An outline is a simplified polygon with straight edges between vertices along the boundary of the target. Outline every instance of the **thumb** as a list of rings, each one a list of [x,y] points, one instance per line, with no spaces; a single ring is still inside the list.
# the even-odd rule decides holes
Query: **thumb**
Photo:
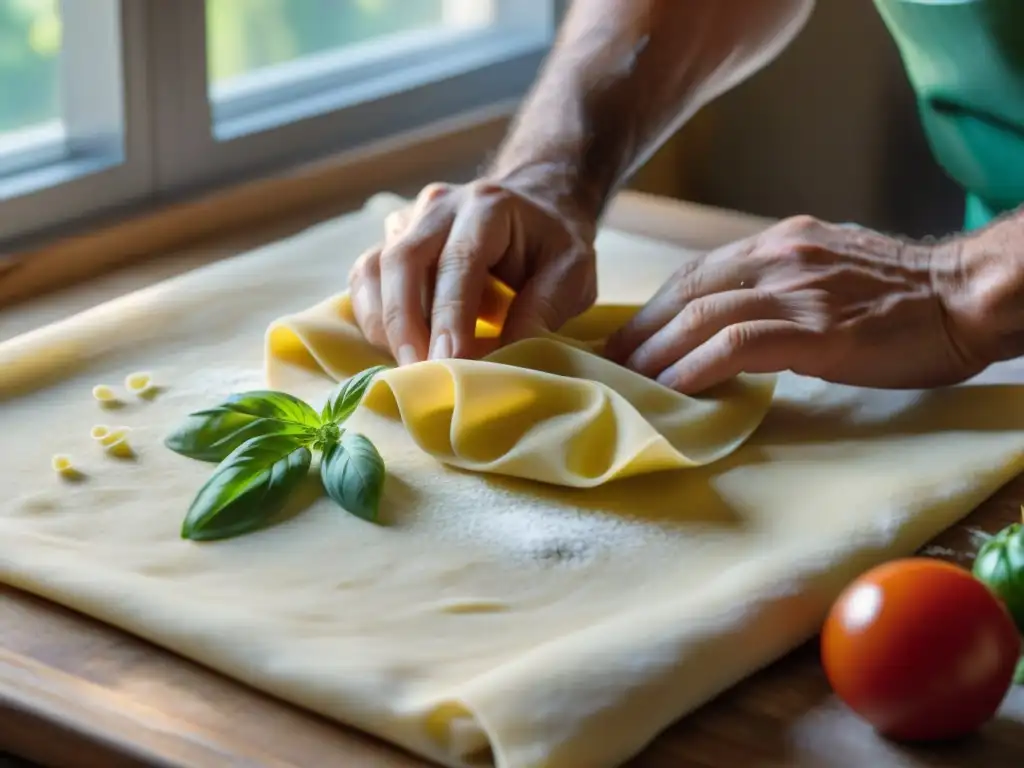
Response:
[[[590,307],[596,299],[596,275],[593,265],[587,262],[579,262],[567,270],[563,264],[551,264],[544,267],[528,280],[512,300],[503,326],[502,343],[506,344],[555,332],[566,322]]]

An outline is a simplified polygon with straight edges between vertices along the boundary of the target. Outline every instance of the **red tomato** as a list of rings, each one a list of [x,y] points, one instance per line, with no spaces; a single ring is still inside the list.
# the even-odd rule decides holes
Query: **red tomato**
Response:
[[[911,558],[891,562],[868,571],[850,584],[833,605],[821,635],[821,656],[826,675],[836,694],[880,733],[896,740],[918,741],[954,738],[974,731],[995,714],[1010,687],[1022,643],[1010,615],[1001,602],[967,570],[942,561],[925,558]]]

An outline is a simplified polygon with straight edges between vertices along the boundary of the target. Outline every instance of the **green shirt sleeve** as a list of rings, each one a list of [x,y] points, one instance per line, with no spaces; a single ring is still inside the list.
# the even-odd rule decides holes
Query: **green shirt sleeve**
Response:
[[[944,169],[967,193],[965,228],[973,229],[1024,203],[1024,0],[874,0],[895,41],[916,94],[923,127],[932,152]]]

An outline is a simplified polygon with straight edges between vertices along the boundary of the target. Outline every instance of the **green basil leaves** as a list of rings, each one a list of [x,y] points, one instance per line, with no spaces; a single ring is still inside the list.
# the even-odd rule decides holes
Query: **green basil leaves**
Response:
[[[246,441],[221,462],[212,476],[199,491],[186,515],[182,528],[182,537],[194,540],[207,540],[233,537],[256,529],[283,509],[291,493],[308,473],[312,455],[309,449],[288,436],[278,435],[263,435]]]
[[[385,370],[385,366],[377,366],[358,373],[337,387],[329,398],[322,411],[321,418],[324,422],[337,424],[345,421],[360,403],[371,382],[378,373]]]
[[[285,393],[266,391],[255,391],[234,395],[217,407],[191,414],[180,427],[165,439],[165,445],[172,450],[193,459],[219,463],[246,441],[255,437],[273,435],[292,435],[301,440],[316,433],[321,424],[316,411],[305,402]]]
[[[339,441],[326,450],[321,461],[321,477],[325,490],[329,497],[349,512],[372,523],[376,521],[385,472],[384,462],[374,445],[362,434],[346,432]]]
[[[386,368],[380,366],[363,371],[340,384],[332,393],[320,414],[305,402],[289,394],[272,391],[254,391],[233,395],[216,407],[190,414],[164,441],[167,448],[195,460],[219,463],[213,474],[201,488],[187,512],[181,532],[183,538],[195,540],[225,539],[256,530],[284,509],[291,495],[308,474],[314,451],[322,452],[320,476],[328,496],[351,514],[372,522],[377,520],[386,473],[383,459],[373,444],[366,436],[345,430],[341,425],[354,413],[375,376]]]

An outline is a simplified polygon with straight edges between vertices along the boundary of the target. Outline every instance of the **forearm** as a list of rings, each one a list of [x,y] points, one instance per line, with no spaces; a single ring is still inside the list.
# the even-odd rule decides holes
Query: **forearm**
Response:
[[[796,34],[814,4],[809,0],[574,0],[553,50],[488,175],[540,187],[560,205],[576,207],[596,221],[612,193],[675,131],[703,105],[757,71],[775,57]]]

